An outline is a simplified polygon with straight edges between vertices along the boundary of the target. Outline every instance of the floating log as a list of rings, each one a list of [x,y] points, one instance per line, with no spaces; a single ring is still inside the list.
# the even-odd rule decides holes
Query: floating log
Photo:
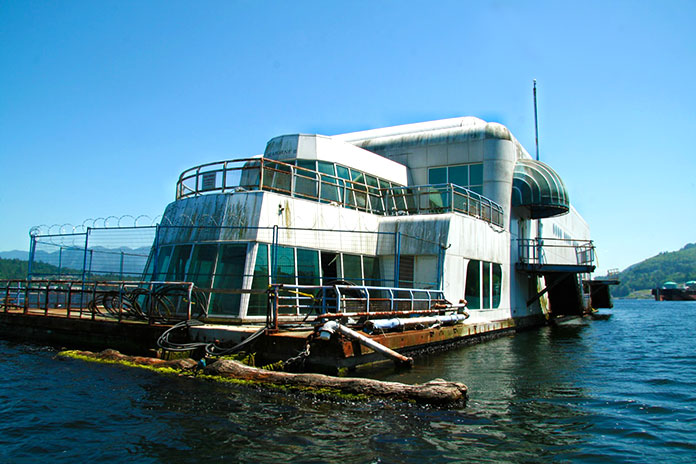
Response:
[[[412,385],[394,382],[387,382],[370,379],[337,377],[320,374],[299,374],[266,370],[248,366],[236,361],[222,359],[204,368],[206,374],[280,385],[318,389],[332,389],[344,393],[363,396],[389,398],[407,401],[414,401],[421,404],[430,404],[439,405],[465,401],[467,396],[467,388],[463,383],[449,382],[442,379],[436,379],[426,383]]]
[[[467,388],[464,384],[437,379],[421,384],[412,385],[395,382],[389,382],[359,378],[336,377],[319,374],[300,374],[266,370],[248,366],[233,360],[220,359],[204,368],[203,373],[207,375],[260,383],[306,389],[310,391],[325,391],[356,396],[386,398],[423,404],[440,405],[465,402],[467,397]],[[115,350],[105,350],[99,353],[84,351],[76,351],[62,352],[61,355],[156,368],[168,368],[183,371],[193,371],[199,363],[191,359],[164,360],[156,358],[124,355]]]

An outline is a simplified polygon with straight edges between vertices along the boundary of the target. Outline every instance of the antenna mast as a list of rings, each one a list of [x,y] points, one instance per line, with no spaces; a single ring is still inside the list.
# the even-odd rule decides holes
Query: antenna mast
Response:
[[[536,78],[534,81],[533,91],[534,107],[534,111],[535,131],[536,153],[536,160],[539,161],[539,152],[538,129],[537,107],[537,103]]]

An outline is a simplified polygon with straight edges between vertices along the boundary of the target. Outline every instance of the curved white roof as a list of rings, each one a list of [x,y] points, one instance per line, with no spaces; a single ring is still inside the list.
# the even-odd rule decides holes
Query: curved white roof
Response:
[[[518,158],[529,158],[529,155],[506,127],[499,123],[487,122],[479,118],[468,116],[388,127],[343,134],[334,135],[333,138],[347,142],[366,149],[379,151],[386,148],[403,147],[422,145],[431,145],[460,142],[472,140],[493,138],[512,141],[518,149]]]

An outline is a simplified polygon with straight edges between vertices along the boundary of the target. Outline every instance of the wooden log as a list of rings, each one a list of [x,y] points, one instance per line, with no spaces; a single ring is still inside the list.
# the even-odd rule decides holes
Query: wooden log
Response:
[[[442,379],[436,379],[426,383],[412,385],[395,382],[388,382],[369,379],[336,377],[319,374],[299,374],[264,370],[248,366],[232,360],[219,360],[204,369],[206,374],[274,384],[317,389],[334,389],[344,393],[374,397],[389,398],[408,401],[414,401],[418,403],[439,405],[465,401],[467,396],[467,388],[464,384],[456,382],[449,382]]]
[[[88,351],[74,351],[64,352],[68,355],[76,355],[80,357],[92,358],[96,360],[101,360],[134,364],[144,366],[160,367],[165,368],[170,368],[180,370],[190,370],[196,367],[198,363],[194,360],[189,358],[170,360],[166,360],[150,357],[134,356],[130,356],[122,354],[116,350],[108,349],[99,353],[95,353]]]
[[[221,359],[204,368],[203,373],[207,375],[238,379],[239,380],[300,388],[318,391],[333,391],[339,394],[346,394],[367,397],[374,397],[416,402],[420,404],[441,405],[466,402],[467,396],[467,388],[464,384],[437,379],[421,384],[414,385],[360,378],[336,377],[319,374],[300,374],[266,370],[248,366],[236,361]],[[199,364],[193,359],[164,360],[156,358],[124,355],[115,350],[105,350],[99,353],[84,351],[67,352],[64,354],[87,358],[146,366],[169,368],[185,371],[191,371]]]

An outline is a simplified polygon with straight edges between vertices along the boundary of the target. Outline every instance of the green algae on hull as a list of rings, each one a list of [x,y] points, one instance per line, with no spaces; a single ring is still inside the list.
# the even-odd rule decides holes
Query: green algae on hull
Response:
[[[84,351],[63,351],[58,355],[88,361],[115,364],[148,369],[159,373],[196,378],[231,384],[260,386],[277,390],[297,391],[320,397],[328,397],[345,400],[373,400],[378,398],[394,400],[409,403],[440,405],[466,402],[467,388],[464,384],[437,379],[423,384],[411,385],[392,382],[384,382],[370,379],[333,377],[320,374],[296,374],[284,372],[270,371],[248,366],[234,360],[220,359],[208,366],[203,367],[202,372],[198,363],[192,359],[180,359],[167,361],[160,359],[124,355],[114,350],[106,350],[100,353],[95,353]]]

